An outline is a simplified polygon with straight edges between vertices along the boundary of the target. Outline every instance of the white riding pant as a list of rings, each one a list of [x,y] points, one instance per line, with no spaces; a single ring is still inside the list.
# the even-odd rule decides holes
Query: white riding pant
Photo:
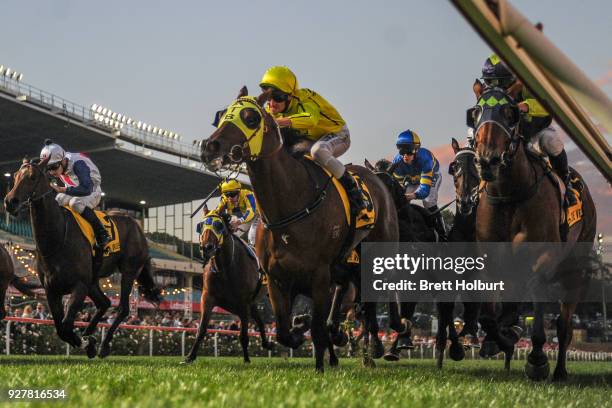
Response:
[[[311,155],[317,163],[332,173],[334,177],[338,179],[341,178],[345,171],[345,167],[337,158],[346,152],[350,146],[350,134],[346,125],[339,132],[331,133],[320,138],[311,148]]]
[[[547,127],[533,136],[529,142],[529,148],[541,154],[551,157],[557,157],[564,149],[564,144],[553,127]]]
[[[442,174],[439,171],[436,173],[434,173],[432,183],[430,190],[429,195],[422,200],[423,207],[428,209],[432,207],[437,205],[438,201],[438,192],[441,185]],[[407,184],[405,188],[405,193],[411,193],[415,191],[419,188],[419,184]]]
[[[255,216],[251,221],[241,224],[237,229],[240,235],[242,236],[246,234],[250,245],[255,246],[257,226],[259,225],[260,220],[259,216]]]
[[[93,192],[87,196],[72,196],[64,193],[60,193],[56,195],[56,200],[60,206],[68,206],[80,214],[81,214],[86,207],[93,209],[98,206],[101,200],[101,191],[99,187]]]

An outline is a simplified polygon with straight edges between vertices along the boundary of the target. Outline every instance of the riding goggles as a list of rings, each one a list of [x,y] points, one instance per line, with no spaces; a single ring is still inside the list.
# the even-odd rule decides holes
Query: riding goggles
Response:
[[[238,191],[228,191],[230,192],[226,192],[224,195],[229,198],[234,198],[238,196],[240,192]]]
[[[47,170],[50,171],[54,171],[58,169],[61,165],[61,162],[57,162],[52,164],[51,164],[47,166]]]
[[[403,146],[399,148],[399,153],[401,156],[406,155],[415,155],[418,149],[416,146],[412,145],[410,146],[403,147],[405,146]]]

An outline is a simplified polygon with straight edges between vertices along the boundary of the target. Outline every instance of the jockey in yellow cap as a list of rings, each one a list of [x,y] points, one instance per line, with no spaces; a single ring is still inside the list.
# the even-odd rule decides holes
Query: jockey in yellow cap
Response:
[[[336,109],[320,95],[310,89],[299,88],[296,76],[289,68],[282,66],[275,66],[268,69],[264,74],[260,84],[261,90],[270,92],[270,98],[266,108],[274,117],[280,127],[289,127],[299,132],[302,136],[315,141],[310,153],[316,162],[334,175],[342,184],[347,191],[354,208],[357,212],[361,211],[365,206],[362,195],[354,180],[346,171],[345,167],[337,158],[346,152],[350,145],[350,135],[346,123]]]
[[[251,245],[255,246],[256,231],[259,219],[255,197],[252,191],[242,187],[241,183],[236,180],[229,180],[222,183],[221,188],[222,196],[219,205],[212,211],[220,215],[225,212],[232,217],[231,226],[235,229],[242,231],[243,233],[248,231],[248,240]]]

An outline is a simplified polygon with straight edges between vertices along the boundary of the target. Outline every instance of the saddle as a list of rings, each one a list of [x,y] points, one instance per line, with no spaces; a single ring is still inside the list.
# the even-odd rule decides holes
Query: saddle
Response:
[[[355,215],[355,222],[352,221],[351,214],[350,200],[345,189],[339,181],[327,170],[316,163],[312,157],[308,155],[304,155],[304,158],[316,165],[316,167],[320,169],[328,176],[338,192],[341,198],[344,207],[346,219],[349,226],[353,226],[357,229],[372,229],[376,220],[376,212],[375,212],[372,198],[369,189],[363,180],[355,173],[349,171],[349,173],[354,179],[362,194],[363,199],[365,203],[365,208]]]
[[[560,226],[563,238],[567,235],[567,230],[583,219],[583,204],[582,206],[584,187],[584,182],[581,176],[571,167],[569,167],[571,183],[573,187],[569,193],[574,195],[576,204],[570,207],[567,206],[566,198],[566,188],[565,184],[561,178],[553,169],[547,157],[534,148],[528,148],[527,152],[529,153],[530,160],[537,160],[546,170],[546,174],[552,182],[557,188],[561,211],[560,218]]]
[[[106,257],[111,255],[120,251],[120,239],[117,227],[110,217],[110,216],[103,212],[99,211],[94,211],[96,215],[104,227],[111,238],[109,242],[105,247],[103,251],[103,256]],[[63,209],[73,216],[82,233],[89,242],[91,246],[92,252],[95,256],[97,247],[96,244],[95,237],[93,229],[89,223],[77,212],[68,206]]]

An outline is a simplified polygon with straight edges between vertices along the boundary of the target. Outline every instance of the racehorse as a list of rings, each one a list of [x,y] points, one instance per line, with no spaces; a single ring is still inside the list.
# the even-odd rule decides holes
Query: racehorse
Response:
[[[403,188],[390,172],[391,162],[385,159],[379,159],[373,167],[366,158],[365,166],[372,171],[381,179],[392,195],[398,214],[399,236],[400,242],[435,242],[437,238],[430,214],[425,208],[412,204],[406,199]],[[391,302],[389,306],[389,327],[398,333],[398,334],[385,354],[384,358],[388,361],[399,361],[401,350],[414,348],[411,337],[411,320],[416,308],[417,302]]]
[[[85,349],[89,358],[96,357],[96,340],[92,335],[111,303],[99,286],[99,278],[106,277],[118,270],[121,274],[121,290],[118,315],[102,340],[98,356],[102,358],[110,354],[110,342],[116,329],[129,313],[129,297],[135,280],[146,299],[156,304],[160,301],[159,290],[154,284],[146,239],[141,227],[132,217],[121,215],[113,215],[109,217],[116,224],[121,243],[119,252],[106,256],[98,267],[101,250],[95,258],[90,243],[81,231],[73,215],[56,203],[54,190],[50,187],[46,172],[46,162],[30,162],[25,160],[14,176],[14,186],[5,198],[5,208],[14,215],[25,206],[30,208],[30,214],[36,248],[38,276],[44,288],[57,333],[61,339],[74,347]],[[74,319],[82,307],[86,296],[92,298],[97,310],[81,338],[74,331]],[[62,296],[71,294],[65,314],[62,302]]]
[[[9,285],[11,285],[24,294],[30,296],[34,296],[32,289],[38,288],[39,286],[23,282],[14,274],[14,265],[10,255],[4,245],[0,245],[0,321],[7,315],[4,308],[5,302],[5,295]]]
[[[227,220],[214,213],[209,213],[202,222],[203,228],[200,237],[200,243],[205,263],[203,277],[203,286],[201,298],[201,316],[197,336],[189,354],[185,359],[185,363],[192,363],[196,358],[199,347],[207,331],[208,324],[214,307],[218,306],[238,316],[241,322],[240,329],[240,342],[242,347],[244,362],[249,363],[248,347],[249,341],[248,331],[249,315],[255,320],[260,334],[263,349],[271,349],[272,345],[268,342],[265,331],[264,323],[257,309],[256,301],[260,300],[265,292],[257,261],[244,242],[233,234]]]
[[[587,186],[583,183],[582,196],[582,219],[569,228],[564,241],[560,229],[564,208],[558,186],[541,159],[533,156],[525,146],[526,142],[520,132],[522,117],[515,101],[523,87],[519,82],[505,91],[498,88],[484,88],[480,82],[476,80],[473,89],[479,103],[467,112],[468,125],[475,129],[475,144],[481,177],[484,181],[484,188],[480,194],[476,217],[476,239],[480,242],[512,242],[513,246],[538,259],[530,268],[537,276],[538,272],[553,268],[555,273],[552,278],[561,283],[568,298],[561,299],[559,316],[556,321],[559,349],[557,362],[553,376],[554,381],[567,378],[566,361],[566,352],[572,336],[572,316],[579,300],[584,298],[589,278],[580,262],[590,256],[596,232],[596,210]],[[500,329],[490,306],[484,309],[481,324],[487,335],[483,344],[483,351],[496,352],[495,348],[485,348],[486,341],[493,342],[506,354],[506,369],[509,365],[517,337],[508,327],[516,322],[518,303],[504,303],[499,321]],[[543,314],[544,302],[534,302],[534,331],[532,337],[533,349],[528,356],[525,368],[527,376],[535,381],[547,378],[550,370],[547,355],[542,351],[546,339],[544,329]],[[526,242],[565,242],[562,250],[554,249],[532,254],[533,248]],[[580,177],[574,170],[572,175]]]
[[[470,147],[461,148],[457,140],[453,138],[451,143],[455,156],[449,167],[449,174],[454,178],[456,210],[451,230],[448,237],[448,242],[475,242],[477,196],[479,192],[480,179],[475,161],[477,153]],[[444,356],[448,338],[451,342],[449,353],[450,358],[456,361],[464,360],[465,354],[462,338],[469,337],[473,346],[478,341],[477,332],[477,320],[480,304],[476,302],[464,302],[464,326],[458,335],[453,320],[454,302],[438,302],[438,329],[436,337],[437,367],[442,368]]]
[[[323,358],[329,342],[329,334],[325,328],[331,300],[330,289],[337,277],[332,277],[332,266],[345,260],[352,250],[362,241],[377,242],[398,242],[397,215],[393,202],[386,188],[376,176],[362,166],[348,166],[349,170],[358,174],[368,187],[372,196],[376,219],[372,228],[354,230],[348,225],[341,196],[333,186],[331,179],[313,163],[294,157],[283,146],[283,137],[273,117],[261,107],[270,98],[268,93],[261,94],[257,99],[248,97],[245,86],[229,108],[219,128],[203,143],[201,154],[203,163],[210,167],[218,167],[223,164],[245,162],[262,217],[267,227],[258,237],[264,236],[257,252],[269,277],[269,291],[271,303],[277,320],[277,340],[284,345],[295,349],[302,343],[307,325],[290,328],[290,314],[293,300],[299,293],[313,298],[311,330],[315,350],[316,370],[322,372],[324,368]]]

